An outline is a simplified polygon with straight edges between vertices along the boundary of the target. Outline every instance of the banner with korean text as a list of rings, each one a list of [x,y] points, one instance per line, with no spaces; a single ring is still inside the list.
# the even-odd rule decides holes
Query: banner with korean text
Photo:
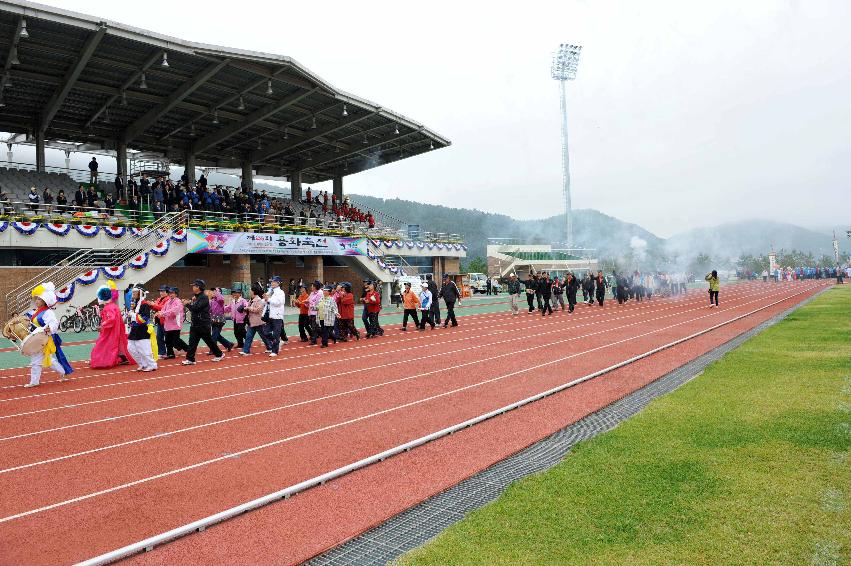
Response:
[[[366,255],[366,239],[362,238],[277,234],[199,231],[190,228],[187,239],[187,251],[191,253],[224,254],[298,255],[341,255],[345,256]]]

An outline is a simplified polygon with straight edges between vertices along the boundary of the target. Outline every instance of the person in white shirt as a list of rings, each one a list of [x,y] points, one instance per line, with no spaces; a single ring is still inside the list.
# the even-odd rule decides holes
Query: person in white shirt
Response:
[[[433,298],[426,282],[422,282],[422,289],[419,295],[420,303],[420,308],[422,315],[419,326],[419,330],[425,330],[426,324],[430,325],[433,331],[435,327],[435,324],[432,318],[431,313],[432,302]]]
[[[270,281],[270,289],[264,296],[268,304],[268,314],[269,320],[267,324],[267,337],[271,348],[270,357],[274,357],[278,356],[281,339],[286,343],[288,342],[283,326],[285,313],[286,295],[280,287],[282,279],[278,276],[273,276]]]

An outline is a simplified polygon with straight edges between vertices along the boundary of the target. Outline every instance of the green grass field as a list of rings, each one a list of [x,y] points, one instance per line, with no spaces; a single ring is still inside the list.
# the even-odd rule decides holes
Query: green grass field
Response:
[[[829,291],[732,352],[680,389],[651,403],[648,408],[610,432],[578,445],[560,464],[550,470],[513,484],[497,501],[473,513],[428,544],[398,560],[403,564],[639,564],[654,565],[731,564],[849,564],[851,541],[851,378],[851,285]]]

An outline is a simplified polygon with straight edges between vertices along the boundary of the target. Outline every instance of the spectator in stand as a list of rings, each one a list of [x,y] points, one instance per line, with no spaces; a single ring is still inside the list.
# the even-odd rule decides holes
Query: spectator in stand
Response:
[[[183,303],[187,306],[191,314],[189,342],[185,360],[183,360],[182,365],[195,365],[195,355],[199,341],[203,340],[214,357],[212,361],[217,362],[224,359],[224,354],[212,338],[211,329],[211,319],[209,298],[205,291],[206,283],[202,279],[197,279],[192,283],[193,299],[189,300],[184,299]]]
[[[237,348],[241,351],[244,347],[244,342],[246,335],[246,319],[248,314],[247,309],[249,305],[248,301],[242,296],[242,289],[238,287],[234,287],[231,291],[232,301],[225,306],[225,312],[230,314],[233,321],[233,330],[237,343]]]
[[[0,188],[0,214],[9,214],[14,210],[12,206],[8,195]]]
[[[86,203],[87,207],[91,210],[96,208],[97,204],[97,194],[91,185],[86,192]]]
[[[42,202],[44,206],[44,212],[49,215],[52,212],[53,208],[54,199],[51,192],[49,188],[45,187],[42,194]]]
[[[448,274],[444,274],[441,288],[437,298],[443,298],[447,308],[447,315],[443,327],[445,329],[450,322],[453,327],[457,327],[458,325],[454,312],[454,307],[456,299],[460,304],[461,294],[455,282],[451,280]],[[517,283],[518,287],[519,294],[519,283]]]
[[[85,194],[83,185],[80,185],[74,195],[74,199],[76,207],[78,211],[82,211],[85,205]]]
[[[266,303],[263,297],[264,291],[261,285],[254,283],[251,288],[252,295],[252,299],[247,308],[248,318],[248,327],[243,348],[239,355],[250,355],[251,346],[255,335],[259,335],[264,346],[267,352],[271,352],[264,333],[265,322],[261,319],[266,307]]]
[[[115,198],[114,196],[115,201],[119,201],[123,198],[124,192],[124,183],[122,177],[118,174],[116,174],[114,182],[115,190]]]
[[[407,331],[407,322],[409,317],[413,318],[415,327],[420,327],[420,322],[417,312],[420,305],[420,298],[411,288],[411,282],[405,282],[404,284],[405,288],[402,294],[403,305],[404,309],[403,314],[403,322],[400,331]]]
[[[152,203],[158,202],[164,205],[165,197],[165,193],[166,187],[164,183],[158,182],[154,184],[152,191]]]
[[[307,188],[305,202],[310,205],[312,205],[312,191],[310,187]]]
[[[127,203],[127,208],[129,212],[131,220],[135,223],[138,219],[139,203],[135,195],[131,194],[128,198]]]
[[[68,211],[68,201],[64,191],[60,189],[58,192],[56,199],[57,209],[58,214],[62,214]]]
[[[371,229],[375,228],[375,220],[373,216],[372,212],[368,212],[366,219],[368,223],[369,228]]]
[[[33,213],[38,213],[40,201],[40,198],[38,193],[36,187],[32,186],[28,195],[29,206]]]
[[[90,183],[98,183],[98,163],[95,156],[93,156],[91,161],[89,162],[88,167],[90,171]]]
[[[115,207],[115,203],[111,195],[107,194],[104,200],[104,212],[110,216],[114,216]]]

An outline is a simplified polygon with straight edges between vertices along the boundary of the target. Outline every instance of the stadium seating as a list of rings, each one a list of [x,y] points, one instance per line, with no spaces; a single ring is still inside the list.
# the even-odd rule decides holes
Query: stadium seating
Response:
[[[19,169],[9,169],[5,167],[0,167],[0,187],[9,197],[11,201],[27,202],[27,197],[31,187],[36,187],[40,196],[45,188],[50,188],[55,198],[58,190],[64,190],[69,199],[80,185],[64,173],[46,172],[41,172]]]

